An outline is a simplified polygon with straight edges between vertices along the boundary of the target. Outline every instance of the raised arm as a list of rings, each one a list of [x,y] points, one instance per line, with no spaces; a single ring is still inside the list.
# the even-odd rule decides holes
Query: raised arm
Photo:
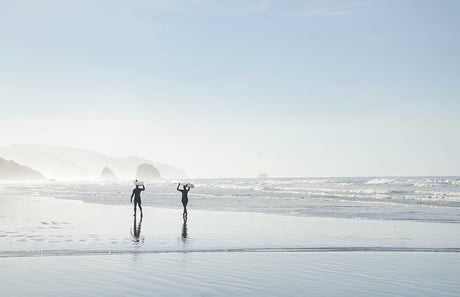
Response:
[[[180,183],[178,183],[177,188],[178,192],[179,191],[181,190],[179,189]]]
[[[143,191],[145,190],[145,187],[142,183],[142,187],[144,187],[140,190]]]

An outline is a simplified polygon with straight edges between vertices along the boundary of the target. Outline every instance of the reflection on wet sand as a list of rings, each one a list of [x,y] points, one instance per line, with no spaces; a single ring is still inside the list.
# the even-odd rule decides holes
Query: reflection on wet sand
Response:
[[[134,221],[132,229],[130,231],[133,241],[137,243],[145,241],[144,240],[143,236],[142,238],[140,237],[142,220],[143,217],[141,215],[138,223],[137,221],[137,217],[138,216],[134,215]]]
[[[185,216],[183,217],[182,234],[181,234],[183,242],[186,242],[187,240],[188,235],[187,224],[187,216]]]

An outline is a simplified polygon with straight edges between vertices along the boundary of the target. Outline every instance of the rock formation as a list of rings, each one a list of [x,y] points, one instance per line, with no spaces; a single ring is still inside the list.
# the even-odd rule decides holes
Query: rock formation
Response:
[[[102,167],[107,167],[116,173],[117,179],[132,179],[139,164],[151,164],[160,171],[162,177],[173,178],[187,178],[186,173],[181,169],[161,163],[138,157],[112,157],[95,152],[82,149],[54,146],[27,144],[19,144],[4,147],[0,146],[0,157],[10,160],[37,170],[47,177],[63,180],[93,180],[100,177]]]
[[[0,181],[45,181],[46,179],[42,174],[28,167],[20,165],[13,161],[8,161],[4,159],[0,158]]]
[[[136,179],[143,180],[151,180],[160,178],[160,173],[153,165],[144,163],[138,166],[136,174]]]
[[[104,180],[116,180],[116,176],[113,171],[109,168],[108,167],[104,167],[101,173],[100,178]]]

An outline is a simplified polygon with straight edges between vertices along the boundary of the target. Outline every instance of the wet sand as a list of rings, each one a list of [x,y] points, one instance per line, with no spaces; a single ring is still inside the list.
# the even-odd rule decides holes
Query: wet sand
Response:
[[[6,296],[208,296],[303,296],[312,294],[326,296],[458,296],[460,289],[460,224],[296,217],[239,212],[207,211],[190,209],[187,224],[183,222],[181,209],[144,208],[144,216],[139,228],[139,217],[133,218],[131,205],[102,205],[49,198],[27,197],[0,197],[0,271],[2,278],[0,295]]]

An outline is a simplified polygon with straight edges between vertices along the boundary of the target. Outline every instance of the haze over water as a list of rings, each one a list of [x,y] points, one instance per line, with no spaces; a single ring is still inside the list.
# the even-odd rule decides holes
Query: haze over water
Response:
[[[22,143],[44,144],[88,149],[112,156],[136,156],[180,168],[193,177],[254,177],[261,173],[276,177],[319,176],[435,176],[458,175],[460,142],[458,135],[460,105],[459,6],[457,1],[428,2],[412,1],[308,1],[157,1],[3,1],[0,6],[0,146]]]

